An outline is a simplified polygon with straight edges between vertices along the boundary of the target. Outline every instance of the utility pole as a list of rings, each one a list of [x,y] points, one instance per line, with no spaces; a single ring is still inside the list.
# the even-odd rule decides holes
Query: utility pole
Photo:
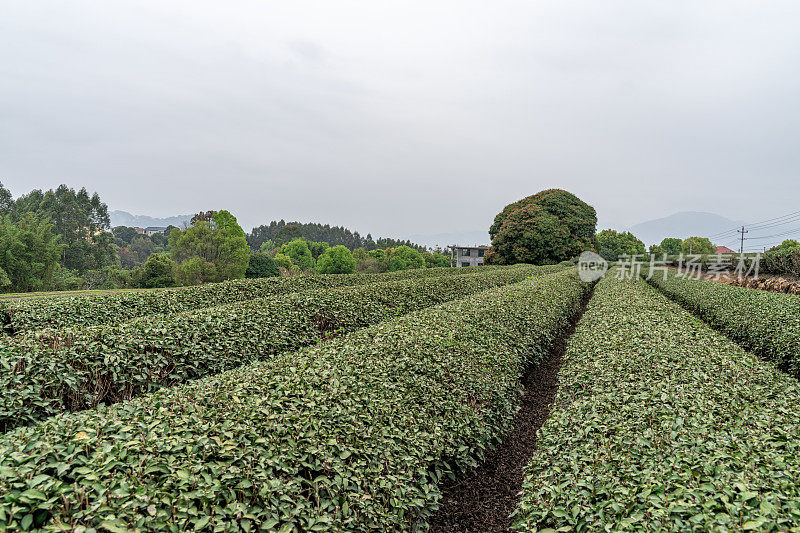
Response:
[[[747,229],[746,231],[744,226],[742,226],[741,230],[737,230],[741,235],[740,255],[741,254],[743,253],[743,244],[744,238],[745,240],[744,234],[749,232]]]

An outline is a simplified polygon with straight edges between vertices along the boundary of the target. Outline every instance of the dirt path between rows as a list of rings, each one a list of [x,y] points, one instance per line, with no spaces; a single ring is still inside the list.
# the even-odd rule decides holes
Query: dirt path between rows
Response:
[[[526,466],[532,456],[536,446],[537,432],[547,418],[558,387],[557,376],[568,341],[584,311],[593,291],[590,291],[565,332],[553,342],[548,356],[537,366],[529,368],[522,380],[524,387],[520,409],[515,417],[513,429],[496,449],[490,452],[483,463],[457,480],[445,482],[442,487],[442,506],[429,520],[430,532],[479,533],[507,532],[511,524],[509,516],[518,504]]]

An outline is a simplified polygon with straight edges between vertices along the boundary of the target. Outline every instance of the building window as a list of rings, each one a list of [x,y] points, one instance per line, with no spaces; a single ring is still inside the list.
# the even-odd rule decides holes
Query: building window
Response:
[[[465,249],[462,249],[462,253],[461,255],[465,257],[471,256],[471,249],[467,248],[463,248]]]
[[[470,263],[468,262],[462,262],[461,265],[463,267],[469,267],[470,265]]]
[[[484,257],[485,249],[482,248],[478,250],[478,257]]]

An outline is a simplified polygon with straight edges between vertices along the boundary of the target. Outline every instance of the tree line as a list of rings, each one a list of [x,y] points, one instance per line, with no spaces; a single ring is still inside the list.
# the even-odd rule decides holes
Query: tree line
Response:
[[[135,228],[120,226],[111,229],[107,206],[96,193],[90,195],[84,187],[77,191],[64,185],[49,191],[35,190],[16,199],[0,182],[0,292],[27,292],[47,290],[62,290],[165,287],[196,284],[248,277],[318,273],[376,272],[450,265],[448,256],[438,251],[432,253],[408,241],[381,238],[376,241],[369,234],[364,238],[346,228],[326,225],[277,222],[255,228],[248,236],[230,212],[222,210],[198,212],[186,228],[169,227],[162,233],[142,234]]]
[[[254,251],[260,250],[263,244],[271,242],[273,246],[280,246],[296,239],[301,239],[311,242],[324,242],[332,246],[341,245],[352,251],[362,247],[367,251],[405,246],[421,252],[425,251],[425,247],[414,243],[408,240],[403,240],[381,237],[376,240],[369,233],[363,238],[358,231],[352,231],[344,227],[325,224],[313,223],[288,222],[281,221],[272,221],[267,225],[261,225],[253,229],[247,237],[248,243]]]

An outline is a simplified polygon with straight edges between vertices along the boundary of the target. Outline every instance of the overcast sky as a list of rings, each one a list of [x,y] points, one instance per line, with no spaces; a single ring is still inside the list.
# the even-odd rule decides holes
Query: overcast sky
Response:
[[[110,208],[156,217],[225,208],[235,213],[245,230],[273,219],[327,222],[388,236],[486,229],[502,206],[546,188],[566,188],[597,208],[601,227],[620,227],[686,210],[708,211],[739,220],[761,220],[797,210],[800,187],[800,2],[481,1],[358,2],[244,1],[0,1],[0,179],[15,195],[64,183],[98,192]]]

